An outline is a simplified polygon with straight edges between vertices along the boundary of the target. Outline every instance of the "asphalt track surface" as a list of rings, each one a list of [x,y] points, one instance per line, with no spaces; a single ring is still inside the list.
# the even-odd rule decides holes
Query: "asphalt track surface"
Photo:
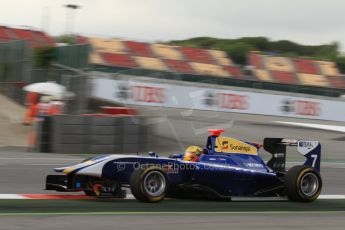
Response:
[[[158,204],[143,204],[133,200],[97,199],[99,200],[0,200],[0,229],[93,229],[97,228],[108,229],[180,229],[184,228],[191,229],[230,229],[234,228],[245,229],[286,229],[290,228],[307,229],[344,229],[345,219],[345,200],[341,199],[333,200],[321,199],[309,204],[284,201],[244,201],[228,202],[173,200],[166,200]],[[181,152],[189,145],[198,145],[203,146],[207,135],[207,128],[217,127],[227,129],[225,134],[238,138],[257,142],[261,142],[264,137],[277,137],[306,138],[320,140],[322,144],[323,154],[322,174],[324,184],[322,194],[345,194],[345,160],[344,147],[345,133],[306,128],[295,127],[273,123],[277,121],[310,122],[299,119],[289,119],[274,117],[233,114],[227,113],[159,109],[155,108],[148,108],[143,113],[151,117],[149,122],[153,127],[156,134],[151,136],[149,143],[152,150],[163,155],[174,152]],[[0,148],[0,193],[55,193],[43,191],[45,175],[53,172],[51,168],[78,163],[87,155],[30,153],[22,149],[10,148]],[[292,151],[288,159],[290,165],[303,159]],[[315,121],[312,123],[343,125],[335,122]],[[261,152],[262,157],[267,158],[267,153]]]

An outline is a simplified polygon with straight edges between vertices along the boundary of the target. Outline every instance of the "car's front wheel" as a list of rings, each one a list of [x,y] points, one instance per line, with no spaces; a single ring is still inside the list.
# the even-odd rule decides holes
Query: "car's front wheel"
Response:
[[[315,200],[320,195],[322,187],[322,180],[320,175],[314,168],[307,166],[302,165],[298,165],[291,168],[287,173],[285,177],[285,190],[286,194],[290,200],[294,201],[303,202],[311,202]]]
[[[134,170],[131,176],[130,181],[130,188],[132,193],[137,200],[144,202],[159,202],[164,199],[167,189],[167,180],[166,175],[159,167],[153,166],[149,166],[145,167],[142,165],[138,169]]]

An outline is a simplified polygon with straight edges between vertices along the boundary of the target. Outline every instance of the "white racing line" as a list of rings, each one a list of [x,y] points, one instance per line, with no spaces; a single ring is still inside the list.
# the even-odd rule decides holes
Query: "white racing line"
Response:
[[[50,157],[44,158],[40,157],[34,158],[36,157],[27,158],[24,157],[22,158],[3,157],[0,157],[0,161],[3,160],[19,160],[23,161],[24,160],[40,160],[57,161],[79,161],[85,159],[83,158],[48,158]]]
[[[277,121],[273,121],[274,123],[285,124],[295,126],[310,128],[326,130],[331,131],[335,131],[345,133],[345,126],[330,125],[320,124],[307,123],[295,122]]]
[[[31,164],[24,164],[22,165],[29,166],[54,166],[65,165],[67,164],[53,163],[35,163]]]
[[[287,200],[286,198],[282,197],[264,197],[260,198],[256,197],[234,197],[233,196],[232,201],[274,201]],[[320,195],[318,198],[318,199],[323,200],[330,200],[345,199],[345,195]]]
[[[70,199],[75,200],[90,199],[90,197],[83,195],[64,195],[56,194],[58,195],[52,194],[0,194],[0,200],[6,200],[31,199],[40,200],[44,199],[45,200],[55,199],[65,200]],[[286,198],[278,197],[262,197],[264,198],[256,197],[234,197],[233,196],[232,201],[263,201],[261,202],[268,201],[283,201],[287,200]],[[336,200],[345,199],[345,195],[321,195],[317,198],[320,200]],[[129,193],[125,199],[129,200],[133,200],[135,199],[133,195]],[[94,198],[97,199],[103,199],[101,198]],[[108,199],[110,198],[106,198],[104,199]]]
[[[345,163],[343,162],[321,162],[321,175],[322,173],[322,169],[324,168],[341,169],[345,169]],[[291,167],[295,165],[299,165],[304,163],[304,161],[294,162],[296,161],[289,161],[291,162],[286,162],[286,166],[289,167]]]
[[[21,158],[15,157],[0,157],[0,166],[13,165],[36,166],[55,166],[68,165],[75,164],[75,162],[80,162],[85,158],[62,158],[36,157],[25,157]]]

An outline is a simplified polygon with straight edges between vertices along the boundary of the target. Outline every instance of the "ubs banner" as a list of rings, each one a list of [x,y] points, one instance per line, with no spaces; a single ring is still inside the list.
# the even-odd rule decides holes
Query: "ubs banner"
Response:
[[[106,78],[95,78],[93,82],[92,96],[98,98],[130,105],[143,105],[191,109],[208,110],[254,114],[317,119],[340,121],[345,121],[345,102],[312,98],[297,97],[259,93],[208,88],[166,84],[149,83],[138,81],[131,81],[117,80]]]

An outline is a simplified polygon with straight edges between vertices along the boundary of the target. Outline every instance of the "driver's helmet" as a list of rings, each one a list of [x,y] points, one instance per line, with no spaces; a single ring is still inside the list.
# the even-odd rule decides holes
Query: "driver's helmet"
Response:
[[[202,148],[201,148],[197,146],[191,146],[187,148],[183,157],[183,160],[187,161],[191,161],[195,162],[199,160],[199,158],[202,153]]]

